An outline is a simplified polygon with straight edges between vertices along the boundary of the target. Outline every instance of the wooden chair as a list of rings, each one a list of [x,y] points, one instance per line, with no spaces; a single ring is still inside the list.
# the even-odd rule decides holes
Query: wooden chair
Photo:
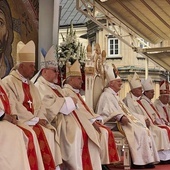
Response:
[[[105,79],[103,65],[105,60],[106,54],[104,50],[101,53],[101,50],[99,44],[96,44],[95,48],[95,52],[92,56],[92,49],[89,45],[87,48],[87,58],[85,66],[85,95],[86,103],[87,103],[89,107],[93,108],[95,110],[97,102],[105,86]],[[113,131],[117,148],[117,149],[120,159],[123,157],[123,165],[124,169],[130,169],[130,155],[128,143],[126,137],[118,131]]]

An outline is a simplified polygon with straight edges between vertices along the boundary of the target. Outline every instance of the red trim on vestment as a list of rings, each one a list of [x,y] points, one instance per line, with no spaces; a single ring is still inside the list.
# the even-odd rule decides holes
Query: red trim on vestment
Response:
[[[117,151],[114,137],[113,132],[108,128],[107,127],[100,124],[100,128],[101,127],[107,130],[108,132],[108,139],[109,137],[108,143],[108,147],[109,157],[110,163],[112,163],[116,161],[119,161],[119,157]]]
[[[33,101],[30,91],[30,89],[29,84],[25,83],[22,83],[24,94],[25,94],[23,104],[27,109],[29,111],[33,114],[34,114]],[[28,102],[29,100],[32,104],[28,104],[30,103]],[[31,105],[31,107],[29,106]]]
[[[167,110],[165,106],[163,106],[163,109],[166,115],[167,120],[169,123],[169,118]]]
[[[7,114],[11,114],[11,112],[9,100],[6,93],[0,84],[0,91],[1,93],[0,98],[4,107],[6,115]]]
[[[41,126],[37,124],[33,126],[33,130],[34,130],[37,136],[39,144],[42,157],[45,170],[55,170],[55,164],[50,148],[48,144],[48,142],[45,135],[43,130]]]
[[[147,112],[146,108],[145,108],[140,100],[138,100],[136,101],[140,104],[147,114],[154,125],[154,122],[152,118],[148,112]]]
[[[90,155],[88,147],[88,136],[84,128],[79,120],[75,111],[73,111],[73,113],[76,118],[81,126],[82,133],[83,139],[84,144],[83,142],[82,158],[83,170],[93,170],[92,164],[91,162]]]
[[[33,129],[35,132],[36,133],[39,144],[42,157],[44,166],[45,168],[45,170],[55,170],[55,164],[52,153],[51,152],[49,145],[43,130],[41,126],[37,124],[33,126]],[[33,114],[34,114],[33,101],[30,91],[30,88],[28,84],[24,83],[22,83],[23,87],[23,91],[25,95],[24,98],[23,106],[29,111]],[[29,101],[33,102],[32,103],[30,108],[30,106],[28,102]]]
[[[170,131],[169,127],[168,127],[164,125],[158,125],[158,127],[165,129],[166,129],[168,136],[170,142]],[[141,101],[139,100],[136,101],[143,107],[143,108],[151,120],[153,124],[155,124],[151,117],[144,106],[143,105]],[[160,120],[160,116],[157,111],[151,103],[150,105],[152,108],[156,113]]]
[[[17,127],[21,128],[24,132],[26,136],[27,136],[29,140],[28,141],[28,146],[27,153],[29,161],[30,167],[31,170],[38,170],[38,162],[36,153],[35,149],[34,140],[33,142],[33,137],[30,131],[20,126]]]
[[[114,136],[111,130],[105,126],[100,124],[99,122],[98,125],[102,128],[106,129],[108,132],[108,150],[110,163],[117,161],[119,161],[119,157],[118,156],[115,142],[114,137]],[[85,102],[79,94],[77,92],[77,95],[80,100],[87,111],[92,115],[93,115],[88,107]]]
[[[93,168],[91,162],[90,155],[88,147],[88,136],[84,128],[79,120],[75,111],[73,111],[73,113],[75,117],[79,123],[80,124],[83,138],[83,143],[84,143],[82,151],[82,160],[83,170],[93,170]],[[63,95],[56,89],[51,89],[58,95],[56,96],[63,97]]]
[[[25,134],[28,137],[29,141],[28,139],[28,144],[27,153],[30,166],[31,170],[38,170],[38,164],[37,157],[34,144],[33,137],[31,133],[32,132],[28,132],[30,131],[20,126],[17,126],[21,129],[22,129]],[[2,87],[1,85],[0,87],[0,91],[2,94],[1,93],[0,98],[4,107],[5,111],[5,113],[10,114],[11,114],[10,103],[9,105],[9,100],[6,93]]]

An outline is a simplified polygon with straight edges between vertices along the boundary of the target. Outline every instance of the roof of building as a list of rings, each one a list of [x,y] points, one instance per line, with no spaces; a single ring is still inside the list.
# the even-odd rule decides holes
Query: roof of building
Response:
[[[86,16],[85,16],[76,9],[76,0],[61,0],[60,4],[61,6],[60,22],[60,27],[64,27],[70,25],[70,24],[72,20],[73,25],[84,25],[88,20]]]

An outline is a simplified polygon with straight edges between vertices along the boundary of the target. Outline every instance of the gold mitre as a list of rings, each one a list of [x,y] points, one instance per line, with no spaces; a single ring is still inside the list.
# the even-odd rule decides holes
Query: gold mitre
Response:
[[[26,44],[25,44],[21,41],[18,42],[17,47],[17,57],[16,59],[17,63],[26,62],[35,62],[35,45],[33,41],[32,40],[30,41]]]
[[[83,76],[81,75],[80,64],[78,60],[76,60],[73,64],[72,66],[68,61],[66,64],[66,78],[67,78],[71,76]]]

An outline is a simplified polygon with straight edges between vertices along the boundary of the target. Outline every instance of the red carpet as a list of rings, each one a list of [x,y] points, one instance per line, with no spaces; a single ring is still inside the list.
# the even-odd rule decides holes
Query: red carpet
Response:
[[[155,169],[154,167],[153,170],[170,170],[170,164],[166,164],[168,165],[155,165]],[[117,167],[118,168],[114,167],[109,166],[109,170],[120,170],[124,168],[122,167],[119,168]],[[133,170],[139,170],[137,169],[130,169]],[[145,169],[148,170],[150,169]],[[151,168],[150,170],[152,170]],[[143,170],[144,170],[144,169],[143,168]]]

